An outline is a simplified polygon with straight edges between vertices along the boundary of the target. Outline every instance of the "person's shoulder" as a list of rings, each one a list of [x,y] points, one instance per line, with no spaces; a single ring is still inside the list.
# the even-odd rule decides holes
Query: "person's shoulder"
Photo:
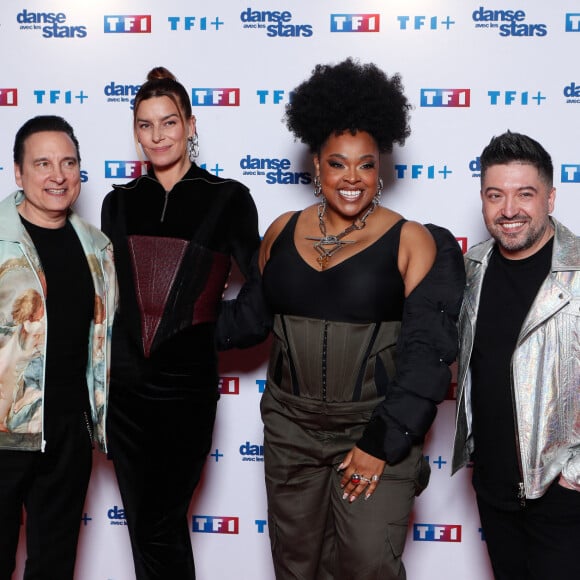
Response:
[[[494,241],[491,237],[474,245],[469,248],[465,255],[465,260],[473,261],[480,262],[490,250],[493,245]]]
[[[293,211],[289,211],[282,214],[275,219],[266,230],[263,240],[260,246],[259,259],[260,270],[262,270],[270,257],[270,251],[274,243],[290,220],[297,212]]]
[[[85,235],[89,237],[93,243],[100,247],[106,247],[110,242],[109,238],[100,229],[77,214],[72,212],[69,219],[77,231],[83,231]]]
[[[0,200],[0,207],[15,206],[16,202],[16,199],[19,194],[19,190],[11,193]]]
[[[264,241],[271,240],[271,241],[275,240],[290,220],[295,214],[295,211],[288,211],[275,218],[266,231],[264,237]]]
[[[552,259],[552,268],[558,270],[565,270],[570,269],[576,271],[576,275],[580,275],[580,237],[562,223],[552,218],[555,226],[555,236],[554,249]]]
[[[132,191],[136,189],[137,187],[146,176],[140,176],[126,183],[116,183],[112,184],[112,188],[105,196],[104,200],[110,200],[121,195],[124,193]]]
[[[557,238],[561,240],[563,239],[572,244],[578,245],[580,241],[580,236],[579,236],[567,226],[553,218],[552,218],[555,228],[557,234]]]
[[[434,251],[436,246],[435,241],[433,236],[427,227],[415,221],[406,220],[401,229],[401,245],[418,252],[429,250]]]
[[[185,177],[187,179],[196,179],[204,181],[211,185],[222,186],[226,189],[239,191],[241,193],[249,193],[249,188],[241,182],[233,178],[218,176],[208,171],[208,170],[197,165],[192,165]]]

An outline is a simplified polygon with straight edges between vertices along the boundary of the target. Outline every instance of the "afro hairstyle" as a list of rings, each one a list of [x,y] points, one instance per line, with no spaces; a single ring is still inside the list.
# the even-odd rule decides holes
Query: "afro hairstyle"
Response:
[[[361,64],[350,58],[336,65],[316,65],[310,78],[296,87],[286,108],[285,119],[288,128],[294,136],[308,146],[313,153],[317,153],[331,134],[339,135],[348,130],[352,135],[359,131],[365,131],[373,137],[381,153],[391,152],[395,142],[402,145],[410,134],[409,119],[410,104],[404,94],[400,76],[396,74],[389,77],[373,63]]]

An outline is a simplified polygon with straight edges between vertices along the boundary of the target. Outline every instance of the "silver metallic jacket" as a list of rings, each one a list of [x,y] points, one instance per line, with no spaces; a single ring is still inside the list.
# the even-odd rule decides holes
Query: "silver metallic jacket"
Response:
[[[576,490],[580,492],[580,238],[551,217],[555,232],[551,271],[541,286],[521,329],[512,359],[512,385],[517,444],[520,454],[520,469],[526,497],[530,499],[541,497],[552,482],[561,474]],[[458,363],[457,414],[452,469],[453,474],[468,462],[474,449],[472,429],[470,360],[473,344],[482,283],[494,242],[489,239],[471,249],[465,256],[467,283],[460,319],[460,353]]]

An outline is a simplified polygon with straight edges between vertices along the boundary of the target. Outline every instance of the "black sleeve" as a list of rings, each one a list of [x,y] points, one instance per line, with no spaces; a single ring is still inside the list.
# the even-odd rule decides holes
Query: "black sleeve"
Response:
[[[404,306],[401,329],[397,345],[397,370],[394,379],[388,384],[386,398],[375,410],[371,419],[357,445],[362,450],[391,464],[395,464],[407,456],[413,444],[422,442],[436,415],[437,406],[445,397],[450,385],[451,374],[449,366],[456,358],[458,349],[458,338],[457,323],[465,285],[465,273],[463,257],[456,239],[448,230],[431,224],[426,224],[437,244],[437,255],[431,270],[407,298]]]
[[[233,218],[231,224],[233,233],[232,240],[232,254],[241,272],[246,280],[237,296],[234,300],[222,301],[220,312],[216,326],[216,345],[219,350],[250,347],[263,341],[267,337],[272,326],[272,317],[267,306],[262,290],[262,281],[258,263],[258,254],[260,240],[258,230],[258,216],[254,202],[248,190],[243,185],[235,200],[235,205],[231,214]]]
[[[216,325],[216,345],[218,350],[227,350],[233,348],[246,348],[257,344],[266,339],[272,327],[272,315],[268,307],[263,293],[261,276],[258,264],[258,250],[254,255],[245,281],[236,298],[232,300],[222,301],[221,308]]]
[[[112,227],[111,218],[111,212],[112,198],[113,192],[110,192],[104,199],[102,203],[101,214],[101,225],[100,229],[111,239],[111,231]]]
[[[246,279],[248,279],[252,260],[259,247],[260,239],[258,225],[258,213],[253,199],[248,189],[240,183],[234,195],[230,199],[231,206],[228,210],[230,217],[230,231],[226,234],[230,236],[231,253],[240,271]]]

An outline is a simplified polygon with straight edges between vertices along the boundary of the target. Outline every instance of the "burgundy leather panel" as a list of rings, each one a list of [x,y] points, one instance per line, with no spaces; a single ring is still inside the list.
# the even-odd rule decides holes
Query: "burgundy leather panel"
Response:
[[[149,357],[150,351],[156,332],[161,320],[172,287],[189,243],[181,239],[133,235],[128,238],[129,249],[132,265],[137,299],[141,316],[143,346],[145,355]]]

